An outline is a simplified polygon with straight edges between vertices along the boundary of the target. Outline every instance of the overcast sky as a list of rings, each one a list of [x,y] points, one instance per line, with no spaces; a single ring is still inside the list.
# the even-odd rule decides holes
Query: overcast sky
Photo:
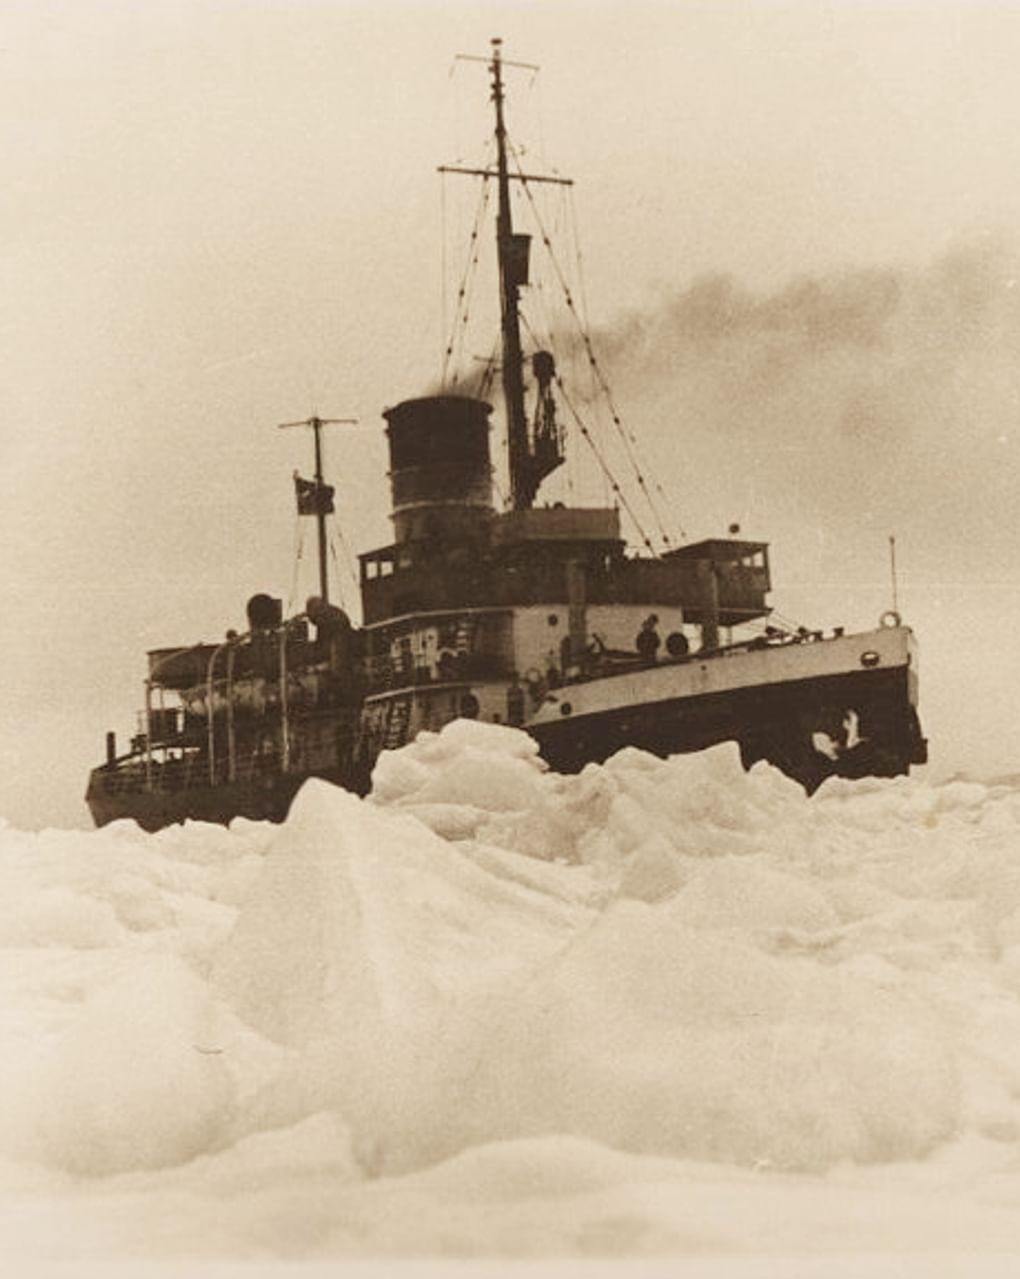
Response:
[[[327,446],[350,552],[388,540],[381,408],[435,385],[444,337],[442,263],[454,261],[435,165],[480,155],[491,126],[484,68],[452,61],[502,34],[507,58],[541,64],[541,74],[510,73],[510,126],[532,160],[572,176],[590,320],[621,411],[669,500],[669,520],[692,537],[722,533],[731,520],[772,543],[777,607],[810,624],[868,627],[889,604],[888,535],[897,535],[900,606],[922,642],[922,714],[939,771],[1020,769],[1015,683],[1020,547],[1017,516],[1020,308],[1015,291],[1020,190],[1020,3],[718,3],[355,4],[337,0],[151,0],[142,4],[6,0],[0,12],[0,130],[4,369],[0,423],[4,686],[0,698],[0,812],[21,825],[85,823],[81,794],[109,727],[125,742],[141,700],[145,649],[222,636],[257,589],[300,601],[311,584],[310,541],[295,585],[291,470],[309,463],[309,441],[275,424],[316,412],[362,420]]]

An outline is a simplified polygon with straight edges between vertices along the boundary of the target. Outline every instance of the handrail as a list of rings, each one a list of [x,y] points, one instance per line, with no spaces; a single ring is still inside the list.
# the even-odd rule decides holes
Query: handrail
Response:
[[[146,790],[152,791],[152,681],[150,675],[145,682],[145,697],[146,701],[145,708],[146,730],[145,736],[146,744],[145,774],[146,780]]]
[[[289,735],[286,648],[288,622],[283,622],[279,628],[280,646],[280,696],[281,718],[281,771],[286,774],[289,770]]]
[[[232,634],[212,650],[206,669],[208,772],[210,785],[216,782],[216,750],[214,700],[216,689],[215,666],[225,648],[228,652],[228,662],[225,682],[227,691],[227,756],[229,781],[236,781],[238,772],[233,690],[236,653],[240,643],[253,635],[251,631]],[[199,651],[207,647],[205,641],[172,650],[152,665],[145,682],[145,788],[152,791],[154,766],[152,744],[153,689],[158,685],[155,676],[160,668],[178,659],[184,654]],[[287,655],[286,645],[292,623],[303,619],[306,614],[299,614],[276,627],[280,645],[280,667],[281,749],[282,771],[287,772],[290,766],[290,740]]]
[[[236,781],[236,748],[233,685],[235,656],[238,641],[234,638],[229,640],[227,663],[227,714],[228,736],[228,778],[230,782]]]
[[[145,780],[146,790],[152,791],[152,691],[154,684],[153,677],[160,667],[176,659],[183,653],[196,651],[204,647],[204,643],[200,641],[192,645],[180,648],[168,654],[153,665],[151,663],[145,682],[145,727],[146,749]]]
[[[214,681],[214,669],[216,661],[222,650],[230,645],[231,641],[225,641],[216,647],[210,657],[207,670],[207,705],[209,772],[210,785],[215,785],[215,734],[214,697],[215,688]]]

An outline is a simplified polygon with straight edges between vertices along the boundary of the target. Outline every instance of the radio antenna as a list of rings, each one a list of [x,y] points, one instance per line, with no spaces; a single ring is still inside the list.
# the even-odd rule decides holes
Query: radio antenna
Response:
[[[896,544],[895,535],[889,534],[890,560],[891,581],[892,591],[892,608],[895,613],[899,614],[898,595],[897,568],[896,563]]]

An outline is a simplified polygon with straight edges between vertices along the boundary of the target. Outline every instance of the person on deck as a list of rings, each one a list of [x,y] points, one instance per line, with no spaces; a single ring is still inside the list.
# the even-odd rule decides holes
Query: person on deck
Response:
[[[635,646],[639,655],[644,663],[648,665],[656,664],[658,651],[661,645],[661,638],[657,632],[658,618],[656,614],[650,614],[642,624],[635,641]]]
[[[348,665],[352,646],[352,626],[346,613],[337,606],[327,603],[316,595],[306,601],[306,614],[316,628],[316,639],[321,653],[328,659],[330,671],[334,674],[340,674]]]

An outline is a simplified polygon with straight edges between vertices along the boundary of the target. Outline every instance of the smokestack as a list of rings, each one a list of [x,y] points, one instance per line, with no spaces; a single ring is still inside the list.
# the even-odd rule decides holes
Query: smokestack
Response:
[[[405,401],[384,413],[389,441],[392,512],[396,542],[476,536],[492,518],[492,472],[489,447],[489,404],[477,399],[440,395]]]

